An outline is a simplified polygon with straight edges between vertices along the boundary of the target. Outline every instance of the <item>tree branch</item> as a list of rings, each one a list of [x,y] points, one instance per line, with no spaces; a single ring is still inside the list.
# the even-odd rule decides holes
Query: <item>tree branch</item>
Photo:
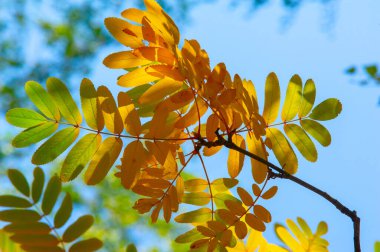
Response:
[[[339,201],[331,196],[327,193],[304,181],[292,175],[281,168],[266,160],[234,144],[231,140],[231,136],[228,136],[228,141],[219,134],[219,128],[215,133],[219,139],[213,142],[208,142],[201,138],[198,139],[200,145],[210,148],[211,147],[222,145],[230,149],[235,150],[268,166],[268,171],[272,179],[273,178],[279,178],[286,179],[290,180],[311,191],[319,195],[328,201],[336,207],[339,211],[347,216],[351,219],[353,223],[354,233],[354,244],[355,252],[361,252],[360,243],[360,219],[357,215],[356,211],[349,209],[345,206]]]

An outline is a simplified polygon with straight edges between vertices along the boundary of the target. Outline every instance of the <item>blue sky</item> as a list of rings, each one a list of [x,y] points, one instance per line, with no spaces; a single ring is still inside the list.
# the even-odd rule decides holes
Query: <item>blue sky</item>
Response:
[[[380,240],[380,196],[379,178],[380,174],[379,142],[380,108],[377,104],[380,93],[380,88],[373,86],[360,87],[344,74],[344,69],[353,64],[359,65],[378,62],[380,58],[380,17],[378,13],[380,2],[376,0],[365,0],[361,1],[336,1],[333,18],[329,17],[320,5],[311,3],[303,6],[295,16],[290,26],[285,30],[281,28],[281,19],[287,13],[277,4],[272,4],[251,15],[247,15],[246,5],[232,9],[226,0],[195,7],[191,13],[191,23],[187,25],[182,32],[182,39],[197,39],[208,52],[213,66],[219,62],[225,62],[230,72],[252,80],[256,86],[261,104],[263,100],[263,86],[267,74],[273,71],[277,73],[284,95],[288,81],[295,72],[305,80],[312,77],[317,86],[317,103],[331,97],[339,98],[343,104],[343,111],[337,119],[324,124],[332,134],[332,144],[326,148],[318,147],[319,157],[317,163],[309,163],[300,157],[300,168],[297,176],[326,191],[339,200],[349,208],[357,211],[362,220],[361,233],[362,251],[373,251],[374,240]],[[324,220],[330,225],[327,238],[330,242],[330,251],[353,251],[353,230],[351,220],[325,200],[289,181],[276,180],[271,182],[279,185],[280,189],[276,197],[265,204],[272,211],[273,221],[266,234],[269,241],[277,242],[272,226],[276,222],[284,223],[287,218],[304,217],[314,230],[319,221]],[[218,158],[207,160],[208,169],[214,177],[228,174],[225,169],[227,152],[222,152]],[[115,71],[111,73],[99,63],[93,79],[98,83],[107,83],[119,74]],[[252,183],[248,161],[245,170],[238,178],[248,187]],[[101,53],[103,57],[116,48]],[[199,162],[194,161],[192,166],[199,166]],[[272,155],[271,161],[276,162]]]

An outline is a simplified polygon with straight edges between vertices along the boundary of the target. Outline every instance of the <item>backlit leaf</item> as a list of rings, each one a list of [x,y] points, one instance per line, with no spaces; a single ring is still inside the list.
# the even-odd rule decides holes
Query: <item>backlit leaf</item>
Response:
[[[309,137],[301,127],[295,124],[285,124],[284,126],[284,130],[286,134],[288,137],[297,148],[300,152],[308,161],[315,162],[317,159],[317,152],[316,148],[314,144]]]
[[[3,228],[3,230],[9,233],[24,234],[46,234],[50,233],[51,229],[47,224],[39,222],[27,222],[23,223],[13,223],[8,225]]]
[[[216,179],[213,181],[211,183],[213,190],[217,191],[218,192],[223,192],[228,190],[238,184],[238,180],[237,179],[229,178],[218,178],[220,179]]]
[[[177,216],[174,220],[179,223],[198,223],[205,222],[209,220],[211,220],[212,213],[211,209],[207,208],[201,208],[199,209],[181,214]]]
[[[40,220],[42,218],[37,212],[33,210],[21,209],[14,209],[10,210],[6,210],[0,211],[0,219],[1,221],[10,222],[14,223],[23,222],[26,220],[27,220],[31,222]]]
[[[302,247],[296,240],[288,231],[286,228],[281,225],[278,225],[278,223],[275,227],[275,231],[277,236],[293,251],[304,251],[304,249]]]
[[[45,234],[37,235],[39,234],[34,235],[26,234],[16,234],[11,236],[11,239],[16,242],[22,244],[22,248],[26,248],[29,251],[28,246],[33,247],[41,247],[45,248],[52,247],[56,246],[59,242],[57,238],[54,236],[50,234]]]
[[[99,102],[97,96],[97,92],[91,80],[84,78],[81,83],[80,90],[81,103],[84,117],[88,126],[93,129],[96,130],[102,130],[104,126],[104,121]]]
[[[262,158],[267,161],[267,152],[266,152],[264,144],[261,138],[257,139],[256,138],[254,134],[247,134],[246,139],[247,146],[249,152],[253,153]],[[256,159],[250,158],[251,164],[252,174],[255,181],[260,184],[260,183],[264,182],[265,178],[267,177],[268,169],[266,165],[261,162],[257,161]]]
[[[33,110],[25,108],[16,108],[9,110],[6,114],[6,118],[7,122],[17,127],[25,128],[29,128],[43,123],[47,121],[47,119],[43,116],[37,112]]]
[[[43,171],[40,167],[36,167],[33,172],[34,178],[33,182],[32,183],[32,189],[31,191],[33,202],[36,203],[39,201],[43,190],[45,178],[45,175]]]
[[[84,178],[86,184],[90,185],[94,185],[102,181],[107,174],[118,157],[121,151],[123,144],[122,139],[115,137],[110,137],[105,140],[101,144],[97,151],[93,157],[86,171]]]
[[[78,108],[69,91],[64,83],[60,80],[53,77],[47,78],[47,89],[49,93],[52,97],[63,117],[70,123],[74,125],[78,125],[82,122],[82,118]]]
[[[120,69],[120,68],[124,69],[128,68],[132,68],[145,65],[152,63],[151,60],[149,60],[136,56],[133,51],[123,51],[121,52],[113,53],[109,55],[103,60],[103,64],[109,68]]]
[[[268,128],[267,131],[267,136],[270,140],[272,145],[272,149],[276,157],[280,164],[284,169],[286,171],[292,174],[296,173],[298,166],[298,161],[296,156],[292,148],[285,137],[282,132],[275,128]]]
[[[127,144],[129,145],[125,148],[122,160],[121,171],[121,181],[122,185],[126,188],[131,188],[131,187],[134,183],[134,182],[143,162],[145,162],[146,156],[147,156],[146,151],[142,143],[138,140],[137,140]]]
[[[193,205],[201,206],[205,205],[209,203],[211,198],[210,194],[205,192],[196,192],[192,193],[185,193],[182,198],[182,203],[192,204]]]
[[[134,32],[133,25],[121,19],[112,17],[110,17],[105,19],[105,25],[108,31],[112,34],[114,38],[122,44],[128,47],[135,48],[139,47],[144,46],[144,45],[141,39],[136,36],[136,35],[140,35]]]
[[[275,73],[271,72],[267,77],[265,87],[265,101],[263,113],[263,117],[267,125],[268,125],[274,122],[277,118],[280,104],[280,88],[278,79]]]
[[[141,95],[138,101],[142,104],[147,104],[155,102],[160,100],[169,95],[182,88],[183,84],[180,81],[176,81],[170,78],[163,78],[153,85],[146,91]]]
[[[66,193],[66,194],[62,202],[60,207],[56,213],[54,219],[54,226],[55,228],[59,228],[63,226],[67,222],[71,215],[73,207],[73,205],[70,194]]]
[[[3,207],[23,208],[26,208],[31,206],[32,205],[28,200],[17,196],[9,195],[0,195],[0,206]]]
[[[319,104],[314,108],[309,116],[312,119],[321,121],[330,120],[335,118],[339,115],[342,110],[342,105],[339,100],[338,100],[334,98],[329,98]]]
[[[79,128],[74,127],[70,127],[60,131],[55,134],[38,148],[36,152],[33,154],[32,161],[33,164],[40,165],[48,163],[54,160],[68,148],[75,140],[79,134]]]
[[[39,83],[32,81],[28,81],[25,85],[25,90],[27,94],[30,99],[41,112],[47,117],[51,119],[54,119],[58,121],[60,120],[60,113],[52,98],[51,97],[46,91]]]
[[[184,183],[184,189],[189,192],[201,192],[205,190],[208,186],[208,182],[206,180],[202,179],[189,179],[191,180],[186,180]]]
[[[282,116],[282,121],[289,121],[293,119],[296,115],[299,109],[301,98],[302,86],[302,82],[301,78],[297,75],[294,75],[289,82],[282,111],[281,118]]]
[[[306,82],[302,92],[302,96],[298,113],[298,116],[301,118],[307,116],[311,110],[314,104],[316,95],[316,90],[315,85],[313,80],[309,79]]]
[[[52,134],[57,130],[59,125],[55,122],[50,121],[32,127],[25,130],[20,133],[13,139],[12,144],[14,147],[19,148],[26,147],[30,145],[38,142],[48,137]]]
[[[140,118],[131,99],[130,98],[127,93],[121,92],[118,95],[118,107],[124,126],[124,127],[128,133],[134,136],[138,136],[141,132],[141,123]]]
[[[269,211],[267,209],[260,205],[255,205],[253,211],[254,209],[254,213],[258,218],[267,223],[271,222],[271,215]]]
[[[72,180],[77,177],[80,173],[85,167],[98,149],[101,142],[101,134],[95,134],[91,133],[86,135],[76,143],[70,151],[65,159],[61,168],[61,172],[60,177],[63,182],[66,182]]]
[[[41,208],[44,214],[50,214],[52,210],[55,205],[59,195],[61,191],[61,182],[58,176],[53,176],[49,181],[45,190],[44,195],[42,201]]]
[[[244,162],[245,155],[242,153],[232,149],[230,149],[229,152],[227,164],[228,168],[228,172],[231,177],[234,178],[239,174],[243,166]],[[232,140],[234,144],[243,149],[245,149],[245,141],[243,137],[236,134],[232,136]]]
[[[19,171],[15,169],[9,169],[7,172],[8,177],[15,188],[24,195],[28,197],[29,197],[30,193],[30,190],[29,185],[24,175]]]
[[[315,139],[323,146],[327,146],[330,145],[331,141],[331,136],[328,130],[322,125],[316,121],[312,120],[305,119],[300,122],[303,129]]]
[[[108,88],[104,86],[100,86],[99,88],[98,86],[97,93],[99,102],[103,115],[105,123],[106,128],[111,132],[116,134],[120,134],[123,131],[124,127],[120,113],[116,105],[115,99],[114,98],[112,94]]]
[[[92,226],[94,222],[94,218],[90,215],[85,215],[80,217],[72,224],[66,229],[62,236],[62,240],[65,242],[71,242],[75,240],[81,236],[83,234]]]
[[[277,186],[273,186],[260,196],[264,199],[269,199],[273,197],[277,192],[278,191],[278,187]]]
[[[250,213],[247,213],[245,217],[245,220],[248,225],[252,228],[258,231],[263,232],[267,229],[266,228],[263,222],[258,218],[254,215]]]
[[[240,187],[238,187],[237,190],[239,196],[242,201],[246,206],[250,206],[254,204],[254,201],[252,197],[244,188]]]
[[[124,87],[134,87],[153,82],[160,79],[160,77],[154,76],[146,72],[147,68],[148,67],[142,67],[134,70],[124,75],[119,78],[117,84]]]
[[[103,247],[103,242],[96,238],[89,238],[91,239],[83,240],[82,240],[73,244],[68,251],[71,252],[79,252],[90,251],[94,251],[98,250]]]

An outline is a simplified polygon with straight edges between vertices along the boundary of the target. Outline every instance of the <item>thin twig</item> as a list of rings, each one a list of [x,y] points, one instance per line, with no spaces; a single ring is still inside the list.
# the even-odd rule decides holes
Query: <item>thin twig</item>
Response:
[[[292,175],[281,168],[266,160],[234,144],[231,140],[231,136],[229,135],[227,140],[220,135],[218,129],[215,133],[219,139],[213,142],[207,142],[203,139],[199,138],[200,145],[210,148],[211,147],[222,145],[228,148],[239,152],[264,164],[268,166],[268,172],[271,174],[272,178],[281,178],[290,180],[319,195],[328,201],[332,204],[341,212],[347,216],[350,217],[353,223],[354,231],[354,244],[355,252],[361,252],[360,243],[360,219],[357,215],[356,210],[350,210],[339,201],[331,196],[327,193],[304,181]],[[276,171],[277,173],[273,172],[272,169]]]

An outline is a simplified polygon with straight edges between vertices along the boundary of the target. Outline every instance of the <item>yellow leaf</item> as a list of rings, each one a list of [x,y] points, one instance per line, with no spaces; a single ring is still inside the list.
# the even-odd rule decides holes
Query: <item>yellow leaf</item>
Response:
[[[265,146],[262,140],[262,138],[256,139],[255,135],[253,134],[247,134],[246,139],[246,140],[248,147],[248,151],[264,159],[265,160],[267,160],[267,153],[265,149]],[[268,170],[267,166],[261,162],[260,162],[255,159],[251,158],[251,162],[252,174],[255,181],[260,184],[264,181],[267,176]]]
[[[115,134],[119,134],[123,131],[124,127],[122,119],[119,111],[116,105],[116,103],[111,93],[108,88],[104,86],[100,86],[97,91],[99,102],[104,118],[106,128],[111,132]]]
[[[166,65],[153,65],[146,68],[146,72],[151,75],[157,77],[161,79],[162,78],[167,77],[177,81],[179,81],[181,82],[185,80],[185,78],[180,72],[178,68],[172,66]]]
[[[132,187],[143,164],[146,160],[147,152],[141,142],[137,140],[132,142],[125,148],[122,160],[121,171],[121,181],[124,187],[128,189]]]
[[[206,180],[202,179],[189,179],[191,180],[186,180],[184,183],[184,189],[189,192],[201,192],[205,190],[208,186],[208,182]]]
[[[192,204],[193,205],[201,206],[205,205],[209,203],[211,198],[210,194],[205,192],[196,192],[192,193],[185,193],[182,198],[182,203]]]
[[[289,82],[283,107],[281,117],[282,117],[282,121],[288,121],[293,119],[296,115],[299,110],[301,98],[302,86],[302,82],[301,78],[297,75],[294,75]]]
[[[117,84],[124,87],[134,87],[149,83],[157,80],[161,78],[147,73],[147,67],[140,67],[124,75],[119,78]]]
[[[143,46],[141,29],[137,29],[137,27],[121,19],[112,17],[110,17],[105,19],[105,25],[108,30],[116,40],[127,47],[136,48]]]
[[[211,156],[217,153],[221,150],[223,146],[217,146],[209,148],[205,147],[203,148],[203,152],[204,156]]]
[[[201,99],[202,98],[197,97],[194,102],[188,113],[177,121],[174,126],[181,129],[188,127],[198,122],[201,118],[206,112],[208,108],[207,104]]]
[[[175,57],[168,49],[160,47],[143,47],[133,50],[133,55],[134,55],[139,58],[148,60],[152,62],[158,62],[172,66],[177,65],[177,60]]]
[[[205,222],[211,220],[212,216],[212,212],[211,209],[207,208],[201,208],[199,209],[181,214],[177,216],[174,220],[179,223],[198,223]]]
[[[108,55],[103,61],[103,64],[109,68],[116,69],[121,69],[132,68],[146,65],[152,63],[151,60],[142,58],[134,54],[134,51],[121,51],[123,52],[119,52]]]
[[[118,109],[120,113],[124,127],[128,133],[134,136],[137,136],[141,134],[141,129],[142,131],[140,118],[137,111],[136,112],[135,107],[133,103],[127,93],[121,92],[118,95]]]
[[[269,125],[275,121],[278,115],[279,108],[280,104],[280,88],[278,79],[275,73],[271,72],[267,77],[265,87],[265,100],[263,113],[263,117],[266,122],[267,125]]]
[[[220,121],[217,115],[216,114],[212,114],[208,117],[206,125],[206,136],[208,141],[214,141],[217,137],[215,133],[216,131],[220,126]]]
[[[260,205],[255,205],[254,208],[254,213],[258,218],[267,223],[271,222],[271,215],[269,211],[267,209]]]
[[[229,175],[233,178],[235,178],[240,172],[242,168],[244,163],[244,159],[245,155],[244,154],[230,148],[229,152],[228,161],[227,166],[228,164],[228,169]],[[233,134],[232,139],[233,143],[240,147],[240,148],[245,149],[245,142],[243,137],[239,135]]]
[[[314,80],[308,79],[306,82],[302,92],[302,96],[299,109],[298,116],[301,118],[307,116],[311,110],[313,106],[315,101],[316,91],[315,85],[313,81]]]
[[[154,103],[161,100],[165,97],[181,89],[183,85],[181,81],[177,81],[170,78],[163,78],[153,85],[146,91],[142,94],[138,101],[139,101],[140,104],[149,104]]]
[[[83,113],[88,126],[93,129],[101,131],[104,127],[104,121],[99,102],[97,96],[98,98],[97,92],[91,80],[84,78],[81,83],[80,90],[80,94]]]
[[[97,184],[102,181],[107,174],[118,157],[121,151],[123,144],[120,138],[115,137],[111,137],[103,141],[95,154],[92,159],[88,167],[84,176],[85,183],[88,185],[93,185]]]
[[[268,128],[267,131],[267,136],[270,141],[272,145],[272,149],[276,157],[283,169],[291,174],[292,174],[296,173],[298,166],[298,160],[292,148],[285,137],[282,132],[275,128]]]
[[[292,251],[304,251],[304,250],[301,245],[297,242],[295,238],[290,234],[286,228],[281,225],[276,225],[275,227],[275,231],[277,235],[291,250]]]
[[[252,228],[258,231],[263,232],[266,230],[265,224],[259,218],[254,215],[250,213],[247,213],[245,217],[245,222]]]
[[[301,127],[295,124],[285,124],[284,126],[284,130],[286,134],[293,143],[304,157],[309,161],[314,162],[317,160],[317,152],[316,148],[314,144],[309,137]]]
[[[315,139],[323,146],[327,146],[330,145],[331,141],[331,136],[328,130],[322,125],[316,121],[312,120],[304,119],[300,121],[302,128]]]

